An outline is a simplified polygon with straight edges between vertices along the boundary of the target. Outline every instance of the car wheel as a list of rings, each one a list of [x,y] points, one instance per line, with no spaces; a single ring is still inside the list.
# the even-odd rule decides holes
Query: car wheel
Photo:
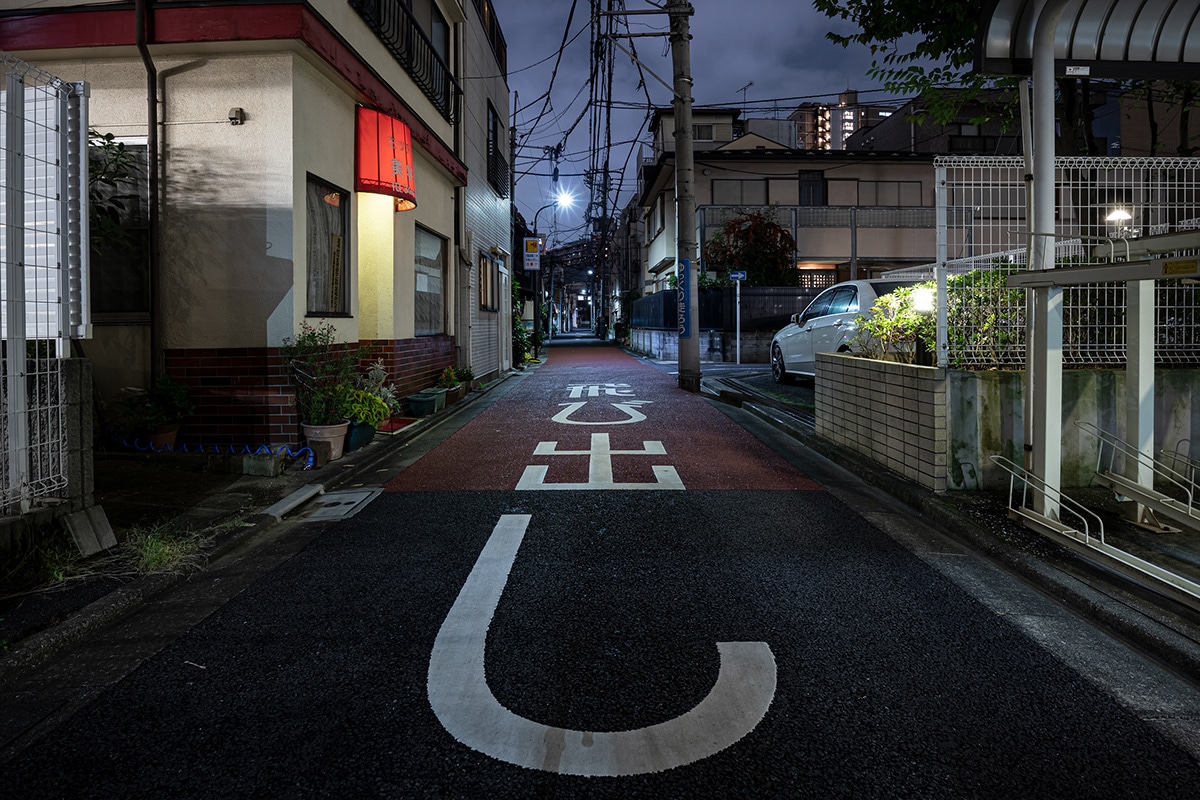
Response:
[[[791,376],[785,371],[782,353],[780,348],[777,344],[772,347],[771,356],[771,367],[773,379],[777,383],[791,383]]]

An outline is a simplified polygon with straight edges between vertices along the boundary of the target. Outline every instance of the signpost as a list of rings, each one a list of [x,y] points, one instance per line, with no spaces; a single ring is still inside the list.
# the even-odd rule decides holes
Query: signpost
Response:
[[[736,300],[735,305],[736,310],[735,317],[736,322],[735,335],[735,342],[736,364],[740,365],[740,334],[741,330],[740,319],[740,288],[741,282],[747,279],[747,272],[744,270],[729,270],[728,275],[729,279],[735,282],[735,296]]]
[[[533,332],[534,356],[535,360],[540,358],[541,321],[540,316],[541,297],[540,278],[540,238],[536,237],[524,237],[524,268],[526,272],[534,272],[534,284]]]
[[[524,271],[540,271],[540,254],[539,239],[536,237],[524,237]]]

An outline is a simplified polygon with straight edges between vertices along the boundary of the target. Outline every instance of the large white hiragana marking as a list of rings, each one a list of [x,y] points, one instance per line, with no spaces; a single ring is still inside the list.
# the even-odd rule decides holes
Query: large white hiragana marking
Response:
[[[589,456],[589,474],[587,483],[545,483],[548,465],[531,465],[526,467],[516,487],[517,490],[610,490],[614,489],[633,490],[681,490],[685,488],[674,466],[652,466],[656,481],[649,483],[617,483],[613,481],[612,455],[666,455],[665,449],[660,441],[643,441],[643,450],[612,450],[608,433],[593,433],[589,450],[557,450],[557,442],[540,442],[535,450],[535,455],[550,456]]]
[[[720,661],[718,676],[710,693],[693,709],[671,720],[639,729],[615,732],[578,731],[547,726],[517,715],[500,704],[488,687],[485,671],[486,635],[530,520],[530,515],[504,515],[498,522],[437,635],[430,660],[427,681],[429,702],[436,716],[455,740],[490,757],[531,769],[581,776],[618,776],[656,772],[693,763],[727,748],[751,732],[764,717],[776,691],[776,664],[770,648],[765,642],[717,642]]]
[[[616,408],[625,412],[628,418],[614,421],[581,421],[571,420],[570,417],[573,413],[586,405],[586,401],[560,404],[566,408],[554,416],[551,421],[564,424],[585,425],[614,425],[627,424],[644,421],[647,417],[636,408],[639,406],[648,404],[653,401],[635,400],[611,404]]]
[[[633,393],[628,384],[604,383],[606,384],[573,384],[568,386],[571,399],[580,399],[586,391],[587,397],[599,397],[602,389],[606,396],[632,397]]]

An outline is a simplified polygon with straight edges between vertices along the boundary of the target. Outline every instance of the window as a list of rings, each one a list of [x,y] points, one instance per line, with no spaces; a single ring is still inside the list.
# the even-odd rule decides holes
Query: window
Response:
[[[307,315],[349,315],[348,270],[346,266],[347,248],[345,238],[348,227],[350,194],[309,174],[307,184]]]
[[[799,205],[799,182],[794,178],[786,179],[768,179],[768,203],[788,206],[794,206]]]
[[[666,198],[664,194],[659,194],[649,211],[645,233],[645,240],[647,243],[653,240],[658,234],[662,232],[665,226],[665,220]]]
[[[415,332],[416,336],[439,335],[445,333],[444,288],[445,263],[447,248],[446,240],[418,226],[415,232]]]
[[[89,148],[93,181],[91,219],[91,303],[94,314],[147,314],[150,310],[149,277],[149,225],[148,150],[145,137],[94,144]],[[115,180],[115,186],[104,183],[106,179]]]
[[[859,310],[858,307],[857,289],[851,285],[847,287],[841,287],[836,290],[830,300],[829,306],[825,313],[830,315],[846,313],[855,313]]]
[[[507,161],[504,155],[504,128],[500,117],[493,105],[489,102],[487,108],[487,143],[488,179],[493,189],[502,197],[508,197],[510,179]]]
[[[825,180],[823,172],[818,171],[804,171],[799,174],[800,186],[800,206],[826,206]]]
[[[713,205],[752,206],[766,205],[766,182],[762,180],[714,180],[712,183]]]
[[[481,252],[479,262],[479,306],[481,310],[492,311],[498,310],[498,274],[500,262]]]
[[[891,206],[918,207],[922,205],[921,190],[921,183],[917,181],[858,181],[858,206]]]
[[[815,318],[826,315],[835,290],[827,290],[816,297],[806,309],[798,320],[797,324],[802,327],[813,320]]]
[[[692,128],[694,141],[710,142],[714,140],[714,124],[693,124]]]
[[[444,17],[435,5],[431,5],[431,15],[430,38],[436,52],[446,64],[450,64],[449,41],[449,27]]]
[[[434,50],[444,63],[449,64],[449,26],[437,6],[435,0],[404,0],[413,17],[429,39]]]

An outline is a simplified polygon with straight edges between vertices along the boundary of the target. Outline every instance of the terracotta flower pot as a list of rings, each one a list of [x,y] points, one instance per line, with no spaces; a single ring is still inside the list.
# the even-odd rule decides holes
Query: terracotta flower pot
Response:
[[[346,435],[349,425],[349,420],[334,425],[312,425],[302,424],[302,429],[306,440],[310,445],[317,441],[328,441],[330,445],[330,462],[342,457]]]

